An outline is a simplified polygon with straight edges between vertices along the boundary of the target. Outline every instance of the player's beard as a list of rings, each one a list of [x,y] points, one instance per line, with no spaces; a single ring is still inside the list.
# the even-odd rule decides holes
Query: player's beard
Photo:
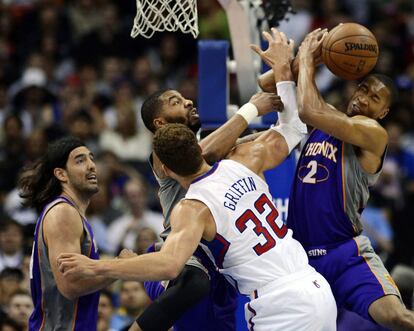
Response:
[[[188,123],[188,125],[187,125],[190,129],[191,130],[195,133],[197,133],[201,127],[201,121],[199,120],[193,123]]]
[[[191,130],[195,133],[197,133],[201,127],[201,122],[199,118],[195,121],[191,122],[189,118],[181,117],[176,117],[176,118],[165,116],[166,121],[169,123],[179,124],[183,124],[185,125]]]
[[[98,181],[94,184],[89,183],[87,179],[85,180],[78,180],[74,178],[71,178],[71,185],[74,191],[78,194],[85,198],[90,198],[99,191],[99,188]]]

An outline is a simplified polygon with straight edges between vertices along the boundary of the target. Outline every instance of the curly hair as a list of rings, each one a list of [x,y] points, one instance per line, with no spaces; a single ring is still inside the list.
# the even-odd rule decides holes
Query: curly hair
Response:
[[[154,152],[158,156],[162,163],[178,175],[185,176],[191,175],[197,172],[200,168],[202,166],[203,160],[200,147],[198,144],[195,134],[186,126],[182,124],[166,124],[157,130],[154,136],[153,145]]]

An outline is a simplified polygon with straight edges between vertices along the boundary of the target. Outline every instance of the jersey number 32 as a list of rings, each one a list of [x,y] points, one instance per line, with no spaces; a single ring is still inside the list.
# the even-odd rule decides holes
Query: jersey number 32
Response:
[[[251,221],[255,225],[253,229],[257,236],[263,235],[266,240],[265,244],[258,244],[253,247],[253,249],[259,256],[266,252],[272,248],[276,245],[276,240],[268,230],[263,224],[262,222],[251,209],[248,209],[237,219],[235,224],[238,230],[242,233],[247,229],[247,223]],[[286,234],[288,229],[284,223],[280,228],[276,222],[278,216],[278,212],[271,200],[264,194],[263,194],[255,201],[254,206],[257,212],[260,216],[264,213],[266,205],[270,207],[270,212],[267,214],[265,219],[267,224],[269,225],[278,238],[282,239]]]

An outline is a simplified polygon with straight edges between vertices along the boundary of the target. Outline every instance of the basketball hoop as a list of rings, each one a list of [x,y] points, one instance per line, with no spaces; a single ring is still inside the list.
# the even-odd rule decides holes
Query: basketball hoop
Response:
[[[134,38],[139,35],[150,39],[155,32],[169,31],[171,32],[179,30],[184,33],[191,33],[195,39],[199,34],[198,26],[197,5],[195,0],[136,0],[137,8],[137,13],[134,20],[134,25],[130,36]]]

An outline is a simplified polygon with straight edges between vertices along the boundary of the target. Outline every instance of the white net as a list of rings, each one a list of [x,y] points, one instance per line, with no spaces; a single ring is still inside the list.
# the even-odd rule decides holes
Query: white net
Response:
[[[180,30],[184,33],[191,33],[195,39],[198,35],[198,21],[196,0],[136,0],[137,8],[137,13],[134,21],[134,25],[130,36],[134,38],[139,35],[150,39],[155,32],[168,31],[176,31]]]

